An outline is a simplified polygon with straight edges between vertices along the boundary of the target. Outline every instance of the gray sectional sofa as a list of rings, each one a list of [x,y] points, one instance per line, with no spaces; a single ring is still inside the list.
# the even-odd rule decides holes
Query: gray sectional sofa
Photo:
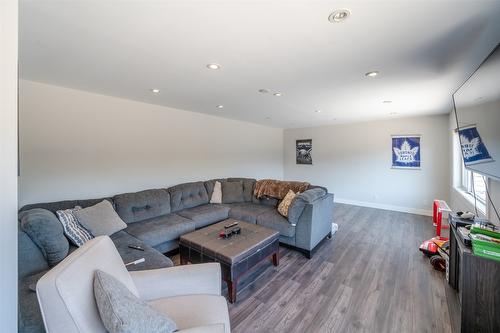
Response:
[[[264,198],[258,199],[252,194],[256,180],[247,178],[229,178],[180,184],[166,189],[154,189],[131,193],[120,194],[110,198],[65,201],[48,203],[32,204],[22,207],[19,212],[19,332],[45,332],[34,289],[37,280],[76,248],[69,243],[63,233],[62,227],[55,214],[57,210],[72,208],[76,206],[89,207],[105,199],[110,201],[118,214],[127,225],[125,229],[110,236],[125,264],[144,257],[146,262],[128,266],[128,270],[139,270],[169,267],[174,264],[164,253],[174,250],[178,247],[178,240],[181,235],[228,218],[233,218],[271,228],[280,232],[280,242],[299,250],[309,257],[321,241],[331,235],[331,225],[333,217],[333,195],[323,187],[313,186],[296,197],[290,207],[288,219],[279,214],[276,208],[279,200],[272,198]],[[241,182],[244,194],[237,197],[223,196],[223,204],[209,204],[216,180],[223,182]],[[129,248],[130,244],[143,246],[144,252]]]

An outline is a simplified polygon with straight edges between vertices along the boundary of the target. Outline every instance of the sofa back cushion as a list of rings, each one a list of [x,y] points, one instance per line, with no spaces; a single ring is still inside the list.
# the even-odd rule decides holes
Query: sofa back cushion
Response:
[[[40,208],[45,209],[54,213],[58,210],[62,210],[71,209],[77,206],[84,208],[94,205],[104,200],[107,200],[113,204],[112,198],[101,198],[99,199],[94,199],[74,200],[56,201],[58,202],[41,203],[29,204],[22,207],[19,211],[21,212],[32,209],[36,208]]]
[[[201,182],[195,182],[180,184],[169,188],[168,191],[171,197],[171,208],[172,212],[174,212],[189,208],[192,208],[200,205],[209,203],[209,197],[206,189],[204,183],[200,181]]]
[[[259,199],[255,197],[253,197],[253,202],[256,203],[268,206],[277,207],[279,203],[279,200],[276,198],[271,197],[267,196],[263,196],[263,197]]]
[[[69,243],[63,232],[63,228],[61,223],[53,213],[47,210],[39,208],[29,210],[19,213],[20,224],[22,231],[24,231],[38,247],[47,261],[47,262],[50,267],[54,266],[64,259],[67,255],[69,250]]]
[[[228,181],[222,183],[222,203],[226,204],[233,203],[239,203],[244,202],[243,184],[242,181],[234,181],[230,182]]]
[[[170,201],[170,194],[164,189],[151,189],[138,192],[121,194],[117,195],[113,198],[118,215],[127,223],[132,223],[159,216],[167,214],[171,212]]]
[[[251,178],[228,178],[227,181],[229,182],[238,181],[242,181],[243,185],[243,189],[244,201],[247,202],[252,202],[254,186],[255,186],[256,180]]]

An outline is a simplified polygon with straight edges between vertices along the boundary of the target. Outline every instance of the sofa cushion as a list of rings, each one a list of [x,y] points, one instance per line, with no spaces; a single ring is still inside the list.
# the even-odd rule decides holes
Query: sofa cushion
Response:
[[[169,188],[168,191],[171,197],[171,208],[172,212],[176,212],[185,209],[195,207],[200,205],[209,203],[209,197],[207,191],[203,182],[194,182],[190,183],[186,183],[174,186]]]
[[[50,267],[54,266],[61,261],[67,256],[69,248],[69,243],[63,232],[63,228],[61,223],[53,213],[47,210],[39,208],[36,208],[31,210],[21,212],[19,216],[22,230],[26,233],[39,248],[40,248]]]
[[[128,271],[145,270],[172,267],[173,265],[172,261],[166,256],[149,246],[145,244],[140,240],[136,238],[124,231],[120,231],[110,236],[111,240],[112,240],[125,264],[132,262],[141,258],[145,258],[145,261],[141,263],[127,266]],[[130,245],[139,245],[145,250],[143,251],[127,247]]]
[[[291,224],[295,226],[297,224],[300,217],[307,203],[311,203],[316,200],[326,195],[326,189],[321,187],[317,187],[305,191],[296,195],[289,208],[288,215],[288,220]]]
[[[254,196],[255,200],[252,202],[255,202],[264,205],[271,206],[276,208],[279,202],[280,201],[276,198],[271,197],[267,196],[264,196],[259,199],[256,199]]]
[[[256,179],[250,178],[229,178],[226,180],[230,182],[237,181],[242,181],[243,185],[244,201],[247,202],[252,202],[253,196],[254,187],[256,182]]]
[[[127,223],[131,223],[163,215],[170,213],[170,195],[165,189],[153,189],[132,193],[127,193],[116,195],[113,199],[115,203],[117,214]]]
[[[194,221],[195,225],[197,229],[223,220],[229,218],[229,207],[223,205],[211,204],[207,204],[183,210],[176,213],[177,214],[184,217]]]
[[[125,231],[135,237],[142,241],[146,244],[153,247],[167,241],[177,239],[184,234],[195,230],[195,223],[192,221],[176,214],[169,214],[157,217],[156,217],[142,221],[129,224]]]
[[[222,202],[225,203],[237,203],[244,202],[243,186],[243,182],[241,181],[237,181],[233,182],[223,182],[222,185]]]
[[[230,208],[229,217],[235,219],[244,221],[255,224],[257,220],[257,216],[261,214],[275,209],[274,207],[270,206],[252,203],[236,203],[234,204],[227,204],[226,206]]]
[[[95,299],[101,319],[108,332],[113,333],[145,332],[158,333],[169,333],[174,332],[177,328],[176,324],[166,315],[149,306],[148,303],[140,299],[135,295],[122,283],[111,275],[100,270],[96,270],[93,283]]]
[[[270,228],[279,232],[281,236],[291,237],[295,236],[295,226],[292,226],[285,217],[284,217],[275,209],[264,213],[257,216],[257,224],[266,227]]]

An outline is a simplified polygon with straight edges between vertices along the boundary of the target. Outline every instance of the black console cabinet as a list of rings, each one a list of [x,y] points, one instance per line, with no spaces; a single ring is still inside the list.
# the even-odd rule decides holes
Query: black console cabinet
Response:
[[[453,224],[450,228],[450,250],[449,273],[449,283],[451,287],[458,291],[461,310],[461,333],[478,332],[500,332],[500,262],[495,261],[473,255],[472,248],[466,246],[460,238]]]

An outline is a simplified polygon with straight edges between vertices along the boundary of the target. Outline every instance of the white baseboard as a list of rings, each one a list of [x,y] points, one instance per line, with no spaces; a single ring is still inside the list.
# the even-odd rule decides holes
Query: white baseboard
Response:
[[[433,214],[432,209],[429,210],[406,207],[391,205],[377,203],[365,202],[347,199],[339,198],[335,198],[334,201],[338,203],[346,204],[365,207],[375,208],[379,209],[395,211],[408,213],[427,216],[432,216]]]

